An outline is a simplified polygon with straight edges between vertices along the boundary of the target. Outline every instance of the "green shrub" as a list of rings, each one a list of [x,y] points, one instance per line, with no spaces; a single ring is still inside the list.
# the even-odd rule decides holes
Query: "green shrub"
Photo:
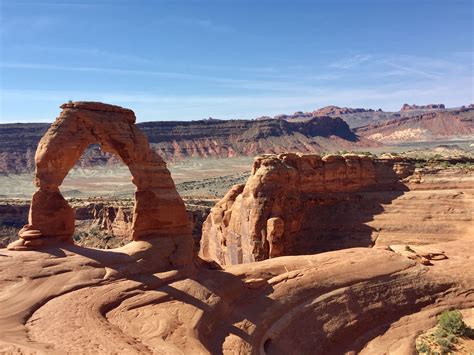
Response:
[[[448,333],[443,329],[439,327],[438,327],[434,330],[433,335],[437,338],[443,338],[448,336]]]
[[[439,346],[440,346],[442,353],[442,354],[449,353],[453,346],[453,345],[448,339],[444,338],[436,338],[436,341]]]
[[[446,311],[442,313],[438,320],[439,327],[445,331],[449,334],[452,334],[458,336],[462,336],[467,335],[468,329],[467,325],[464,323],[462,315],[459,311],[455,310],[451,311]]]
[[[429,346],[429,345],[425,344],[427,343],[421,342],[422,343],[418,344],[417,349],[418,353],[426,354],[430,355],[431,354],[431,350]]]

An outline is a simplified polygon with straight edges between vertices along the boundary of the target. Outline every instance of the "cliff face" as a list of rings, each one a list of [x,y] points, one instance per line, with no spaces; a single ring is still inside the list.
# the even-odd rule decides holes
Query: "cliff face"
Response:
[[[289,153],[256,158],[251,176],[245,185],[235,186],[212,210],[203,227],[203,238],[201,242],[201,255],[215,260],[223,264],[235,264],[255,261],[283,255],[308,254],[329,250],[334,240],[326,237],[316,220],[323,221],[329,218],[337,223],[324,223],[339,240],[344,237],[345,230],[337,231],[343,223],[337,222],[352,217],[343,212],[335,216],[331,216],[327,207],[344,201],[348,206],[350,198],[347,194],[376,184],[380,187],[387,186],[391,189],[400,188],[397,183],[400,175],[407,174],[405,164],[392,161],[373,161],[369,157],[352,155],[342,156],[329,155],[323,158],[316,155],[298,155]],[[346,238],[340,248],[362,244],[359,239],[365,239],[362,243],[368,246],[372,242],[365,231],[359,231],[361,236]],[[319,230],[311,241],[304,237]]]
[[[414,161],[391,158],[373,160],[362,156],[328,156],[323,158],[313,155],[282,154],[256,158],[252,174],[245,185],[236,185],[212,210],[204,224],[200,255],[215,260],[221,264],[235,264],[257,261],[284,255],[310,254],[359,246],[367,247],[404,243],[424,244],[461,238],[469,232],[472,221],[474,174],[462,172],[450,176],[449,171],[430,174],[415,173]]]
[[[167,161],[172,161],[192,157],[200,158],[215,157],[251,156],[264,153],[277,153],[289,150],[306,153],[311,153],[337,149],[348,149],[360,146],[373,146],[378,144],[364,139],[359,139],[341,118],[318,117],[302,122],[290,122],[283,120],[211,120],[180,122],[173,121],[165,122],[152,122],[136,124],[139,129],[145,132],[153,149]],[[0,173],[19,173],[32,170],[34,166],[34,153],[39,140],[48,128],[49,124],[6,124],[0,126]],[[78,162],[78,166],[111,165],[117,163],[117,158],[109,153],[103,153],[96,144],[89,147]]]
[[[427,141],[458,138],[468,138],[472,139],[474,136],[474,109],[467,108],[448,111],[434,111],[420,114],[410,117],[405,117],[365,126],[355,129],[356,133],[369,139],[378,141],[382,143],[398,143],[414,141]]]

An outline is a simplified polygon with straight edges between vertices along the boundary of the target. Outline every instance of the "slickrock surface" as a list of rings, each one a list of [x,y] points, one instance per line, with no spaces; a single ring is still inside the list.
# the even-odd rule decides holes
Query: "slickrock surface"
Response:
[[[0,251],[0,352],[41,353],[144,353],[175,354],[179,353],[270,354],[292,353],[305,354],[343,353],[347,351],[361,351],[366,354],[398,353],[402,354],[413,353],[416,335],[436,324],[435,315],[448,308],[474,307],[474,294],[469,291],[474,283],[472,256],[473,239],[436,245],[436,249],[444,249],[448,259],[432,261],[433,266],[425,266],[396,253],[379,249],[357,248],[309,256],[282,257],[255,263],[231,266],[223,270],[210,269],[200,262],[172,269],[166,261],[171,245],[159,239],[133,242],[123,248],[107,251],[68,246],[31,251]]]
[[[137,128],[133,111],[116,106],[92,102],[77,102],[61,105],[63,111],[40,141],[35,156],[36,169],[35,174],[35,182],[37,189],[32,198],[28,224],[19,232],[20,240],[9,245],[10,249],[33,248],[59,242],[71,242],[75,223],[74,212],[60,193],[59,188],[64,179],[90,144],[99,143],[102,150],[116,155],[129,167],[133,182],[136,187],[131,238],[135,240],[159,237],[168,238],[180,238],[183,248],[192,248],[192,240],[184,241],[183,236],[190,236],[191,224],[187,217],[184,204],[176,190],[174,183],[163,159],[150,148],[146,135]]]
[[[309,254],[360,246],[368,247],[407,243],[428,244],[459,239],[474,234],[473,212],[474,208],[474,170],[453,169],[436,170],[416,169],[413,160],[390,157],[373,160],[367,157],[350,155],[321,157],[314,155],[281,154],[256,158],[252,174],[246,184],[234,186],[212,210],[203,226],[200,255],[214,260],[223,265],[236,264],[261,260],[283,255]]]

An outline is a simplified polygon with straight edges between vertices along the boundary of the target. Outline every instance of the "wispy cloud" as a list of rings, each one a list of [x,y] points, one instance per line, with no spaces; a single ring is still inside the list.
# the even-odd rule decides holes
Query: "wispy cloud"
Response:
[[[30,55],[38,53],[42,54],[47,53],[54,53],[58,56],[70,58],[80,56],[84,60],[89,59],[98,60],[96,59],[111,61],[123,64],[124,63],[140,65],[138,64],[156,64],[156,59],[132,54],[110,51],[98,48],[88,47],[84,47],[52,46],[36,45],[27,46],[20,44],[10,46],[10,52],[29,53]]]
[[[299,92],[312,90],[313,86],[308,81],[304,82],[296,82],[293,77],[276,77],[277,80],[270,80],[263,78],[241,79],[223,76],[216,76],[181,72],[134,69],[95,67],[87,66],[68,66],[33,63],[5,62],[0,62],[0,68],[15,69],[38,70],[62,71],[100,73],[122,75],[129,75],[152,76],[168,79],[203,82],[213,83],[217,86],[224,87],[230,87],[245,90],[280,91],[299,91]],[[322,76],[320,79],[316,76],[310,79],[314,81],[321,80],[331,80],[331,78]]]
[[[443,78],[448,77],[463,70],[468,71],[466,63],[473,58],[466,53],[458,54],[454,55],[450,55],[446,58],[433,58],[425,56],[420,56],[401,54],[389,55],[391,54],[380,54],[376,55],[368,54],[364,54],[350,55],[335,62],[329,64],[329,67],[346,75],[364,75],[370,77],[385,77],[396,76],[429,80],[439,80]]]
[[[171,25],[191,27],[196,27],[212,31],[219,32],[226,32],[231,30],[231,27],[224,24],[219,24],[214,21],[207,19],[188,17],[162,17],[164,18],[159,18],[154,21],[154,24],[163,25]]]
[[[407,65],[403,65],[390,61],[385,61],[385,64],[390,67],[397,69],[396,71],[392,71],[391,73],[393,74],[402,75],[414,75],[424,77],[430,79],[439,79],[440,75],[434,72],[432,72],[425,70],[419,69],[415,67]]]
[[[339,69],[349,69],[354,68],[354,67],[366,62],[367,62],[374,57],[373,56],[369,54],[358,54],[354,55],[351,55],[350,57],[338,60],[330,64],[329,63],[329,67]]]
[[[33,32],[42,31],[53,28],[58,25],[59,22],[57,18],[47,15],[37,15],[33,16],[11,17],[0,16],[2,22],[0,26],[0,34],[4,35],[8,35],[8,34],[18,30],[20,28],[26,32]]]

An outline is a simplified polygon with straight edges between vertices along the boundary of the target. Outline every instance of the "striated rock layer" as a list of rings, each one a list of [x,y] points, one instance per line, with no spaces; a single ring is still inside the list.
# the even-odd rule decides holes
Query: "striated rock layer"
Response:
[[[357,128],[355,131],[360,136],[386,144],[394,144],[412,142],[457,139],[474,140],[474,108],[461,108],[456,110],[438,110],[426,112],[420,111],[421,113],[412,116],[389,120],[372,124]]]
[[[352,149],[360,147],[379,146],[379,143],[365,139],[359,139],[341,118],[335,118],[327,117],[314,117],[304,122],[291,122],[271,119],[261,120],[230,120],[168,121],[139,123],[135,126],[146,134],[153,150],[167,161],[175,161],[186,158],[223,158],[239,156],[252,156],[264,153],[279,153],[289,150],[310,153],[343,149]],[[41,137],[48,128],[48,124],[0,124],[0,174],[26,172],[34,169],[34,151]],[[118,160],[115,155],[101,152],[96,144],[85,151],[78,164],[83,167],[102,165],[106,166],[115,164]]]
[[[76,102],[62,105],[63,111],[40,141],[35,156],[35,183],[38,189],[33,195],[29,215],[28,224],[19,232],[20,240],[11,244],[9,248],[15,249],[24,248],[32,248],[58,242],[71,242],[75,223],[74,211],[60,193],[59,188],[64,179],[90,144],[99,143],[103,151],[115,154],[129,167],[132,177],[132,182],[136,185],[135,202],[131,232],[131,239],[136,240],[159,237],[171,238],[175,237],[188,238],[183,244],[189,244],[186,248],[192,248],[191,227],[184,204],[176,190],[174,183],[163,159],[152,150],[145,135],[135,125],[135,116],[133,111],[116,106],[93,102]]]
[[[360,246],[366,247],[405,243],[426,244],[459,239],[474,232],[472,212],[474,208],[474,175],[473,171],[450,170],[431,172],[415,171],[415,161],[398,158],[374,159],[354,155],[321,157],[314,155],[281,154],[256,158],[252,174],[245,185],[235,185],[211,211],[203,226],[200,255],[214,260],[223,265],[244,263],[286,255],[309,254]]]

